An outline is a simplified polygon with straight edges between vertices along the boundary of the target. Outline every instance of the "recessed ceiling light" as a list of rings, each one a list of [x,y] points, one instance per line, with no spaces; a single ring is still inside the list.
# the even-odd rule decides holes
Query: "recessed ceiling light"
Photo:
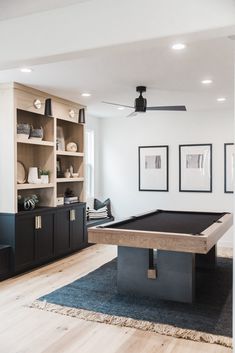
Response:
[[[172,45],[172,49],[175,50],[182,50],[186,48],[186,45],[183,43],[174,43],[176,44]]]
[[[211,84],[213,81],[210,79],[205,79],[201,81],[202,84],[207,85]]]
[[[124,110],[126,108],[122,106],[121,106],[116,109],[120,110]]]
[[[32,69],[27,67],[24,67],[19,70],[23,73],[31,73],[32,71]]]
[[[223,102],[226,101],[226,98],[224,97],[221,97],[217,98],[218,103],[219,102]]]
[[[90,93],[86,92],[85,92],[81,94],[81,96],[86,97],[90,97],[92,95]]]

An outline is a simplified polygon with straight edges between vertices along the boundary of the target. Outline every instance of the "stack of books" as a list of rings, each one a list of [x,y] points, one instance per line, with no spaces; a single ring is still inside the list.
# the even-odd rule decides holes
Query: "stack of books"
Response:
[[[64,200],[64,204],[70,204],[75,203],[79,201],[78,196],[73,196],[69,197],[65,197]]]

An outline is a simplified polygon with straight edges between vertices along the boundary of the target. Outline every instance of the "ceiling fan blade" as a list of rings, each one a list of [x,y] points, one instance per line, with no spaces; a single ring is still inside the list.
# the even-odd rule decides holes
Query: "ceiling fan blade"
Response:
[[[102,101],[102,103],[112,105],[124,107],[128,108],[132,108],[135,109],[133,108],[135,107],[131,106],[120,104],[110,102]]]
[[[185,106],[183,105],[178,105],[176,106],[160,106],[152,107],[148,107],[145,109],[152,111],[159,111],[157,110],[166,111],[185,111],[187,110]]]
[[[133,117],[138,115],[138,113],[134,111],[134,112],[131,113],[126,116],[126,117],[130,118],[128,117]]]

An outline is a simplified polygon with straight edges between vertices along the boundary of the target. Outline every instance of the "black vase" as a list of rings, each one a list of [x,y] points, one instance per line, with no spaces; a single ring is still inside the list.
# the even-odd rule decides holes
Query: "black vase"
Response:
[[[45,106],[44,115],[51,117],[52,117],[52,109],[51,98],[49,98],[45,100]]]
[[[79,111],[79,123],[85,123],[85,109],[83,108],[82,107]]]

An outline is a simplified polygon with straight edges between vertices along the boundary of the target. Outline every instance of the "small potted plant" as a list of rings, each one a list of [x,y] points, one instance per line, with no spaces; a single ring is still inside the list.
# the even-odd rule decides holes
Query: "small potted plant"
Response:
[[[43,184],[47,184],[49,183],[49,179],[50,171],[48,170],[40,170],[40,175],[41,183]]]

